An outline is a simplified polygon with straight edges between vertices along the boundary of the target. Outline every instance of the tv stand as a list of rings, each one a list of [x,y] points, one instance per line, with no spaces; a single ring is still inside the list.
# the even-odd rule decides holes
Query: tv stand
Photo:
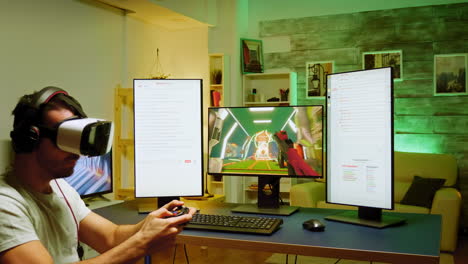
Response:
[[[258,200],[257,204],[247,204],[241,205],[236,207],[231,210],[232,212],[251,213],[259,214],[278,215],[291,215],[300,208],[295,206],[280,205],[280,177],[264,176],[260,176],[258,180]]]

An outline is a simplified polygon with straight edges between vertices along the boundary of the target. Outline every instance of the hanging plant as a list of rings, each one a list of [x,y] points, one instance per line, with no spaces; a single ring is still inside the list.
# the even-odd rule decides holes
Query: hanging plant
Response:
[[[154,79],[167,79],[170,75],[171,74],[166,74],[164,73],[162,65],[159,58],[159,48],[157,48],[157,51],[156,60],[150,73],[155,72],[155,75],[151,74],[151,78]],[[156,69],[153,71],[154,67]]]

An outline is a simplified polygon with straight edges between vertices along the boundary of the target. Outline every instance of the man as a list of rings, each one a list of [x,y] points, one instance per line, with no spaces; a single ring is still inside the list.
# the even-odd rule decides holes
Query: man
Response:
[[[190,221],[195,209],[191,208],[188,214],[171,218],[171,210],[184,204],[180,201],[174,201],[151,213],[140,223],[133,225],[116,225],[91,211],[86,207],[78,194],[63,178],[71,175],[79,155],[60,149],[57,143],[57,136],[50,132],[57,128],[60,123],[72,118],[84,118],[84,114],[79,103],[64,91],[55,87],[46,87],[41,91],[21,97],[14,111],[14,129],[11,134],[13,146],[16,153],[12,170],[0,179],[0,263],[32,263],[36,264],[57,263],[133,263],[144,256],[174,245],[176,236],[181,230],[182,223]],[[100,253],[98,257],[80,262],[77,251],[78,241],[85,243]]]

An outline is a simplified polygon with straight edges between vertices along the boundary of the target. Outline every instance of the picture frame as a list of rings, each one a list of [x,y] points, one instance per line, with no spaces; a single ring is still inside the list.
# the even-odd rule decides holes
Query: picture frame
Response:
[[[321,97],[325,97],[327,93],[327,74],[334,73],[334,61],[316,61],[314,62],[306,62],[306,98]]]
[[[392,51],[384,51],[362,52],[362,61],[363,69],[370,69],[386,67],[393,67],[393,81],[403,81],[403,59],[401,50],[394,50]]]
[[[241,39],[241,61],[243,74],[252,73],[264,73],[263,56],[263,44],[261,40],[247,39]]]
[[[468,95],[467,87],[468,85],[467,79],[467,75],[466,71],[468,67],[468,53],[460,53],[458,54],[446,54],[434,55],[434,96],[447,96]]]

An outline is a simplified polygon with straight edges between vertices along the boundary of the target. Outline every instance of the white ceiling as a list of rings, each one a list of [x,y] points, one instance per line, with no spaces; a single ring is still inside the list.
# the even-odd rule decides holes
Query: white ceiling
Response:
[[[132,16],[152,24],[154,24],[170,30],[180,30],[208,26],[204,23],[183,15],[164,7],[162,7],[148,0],[95,0],[117,8],[125,10],[129,16]]]

